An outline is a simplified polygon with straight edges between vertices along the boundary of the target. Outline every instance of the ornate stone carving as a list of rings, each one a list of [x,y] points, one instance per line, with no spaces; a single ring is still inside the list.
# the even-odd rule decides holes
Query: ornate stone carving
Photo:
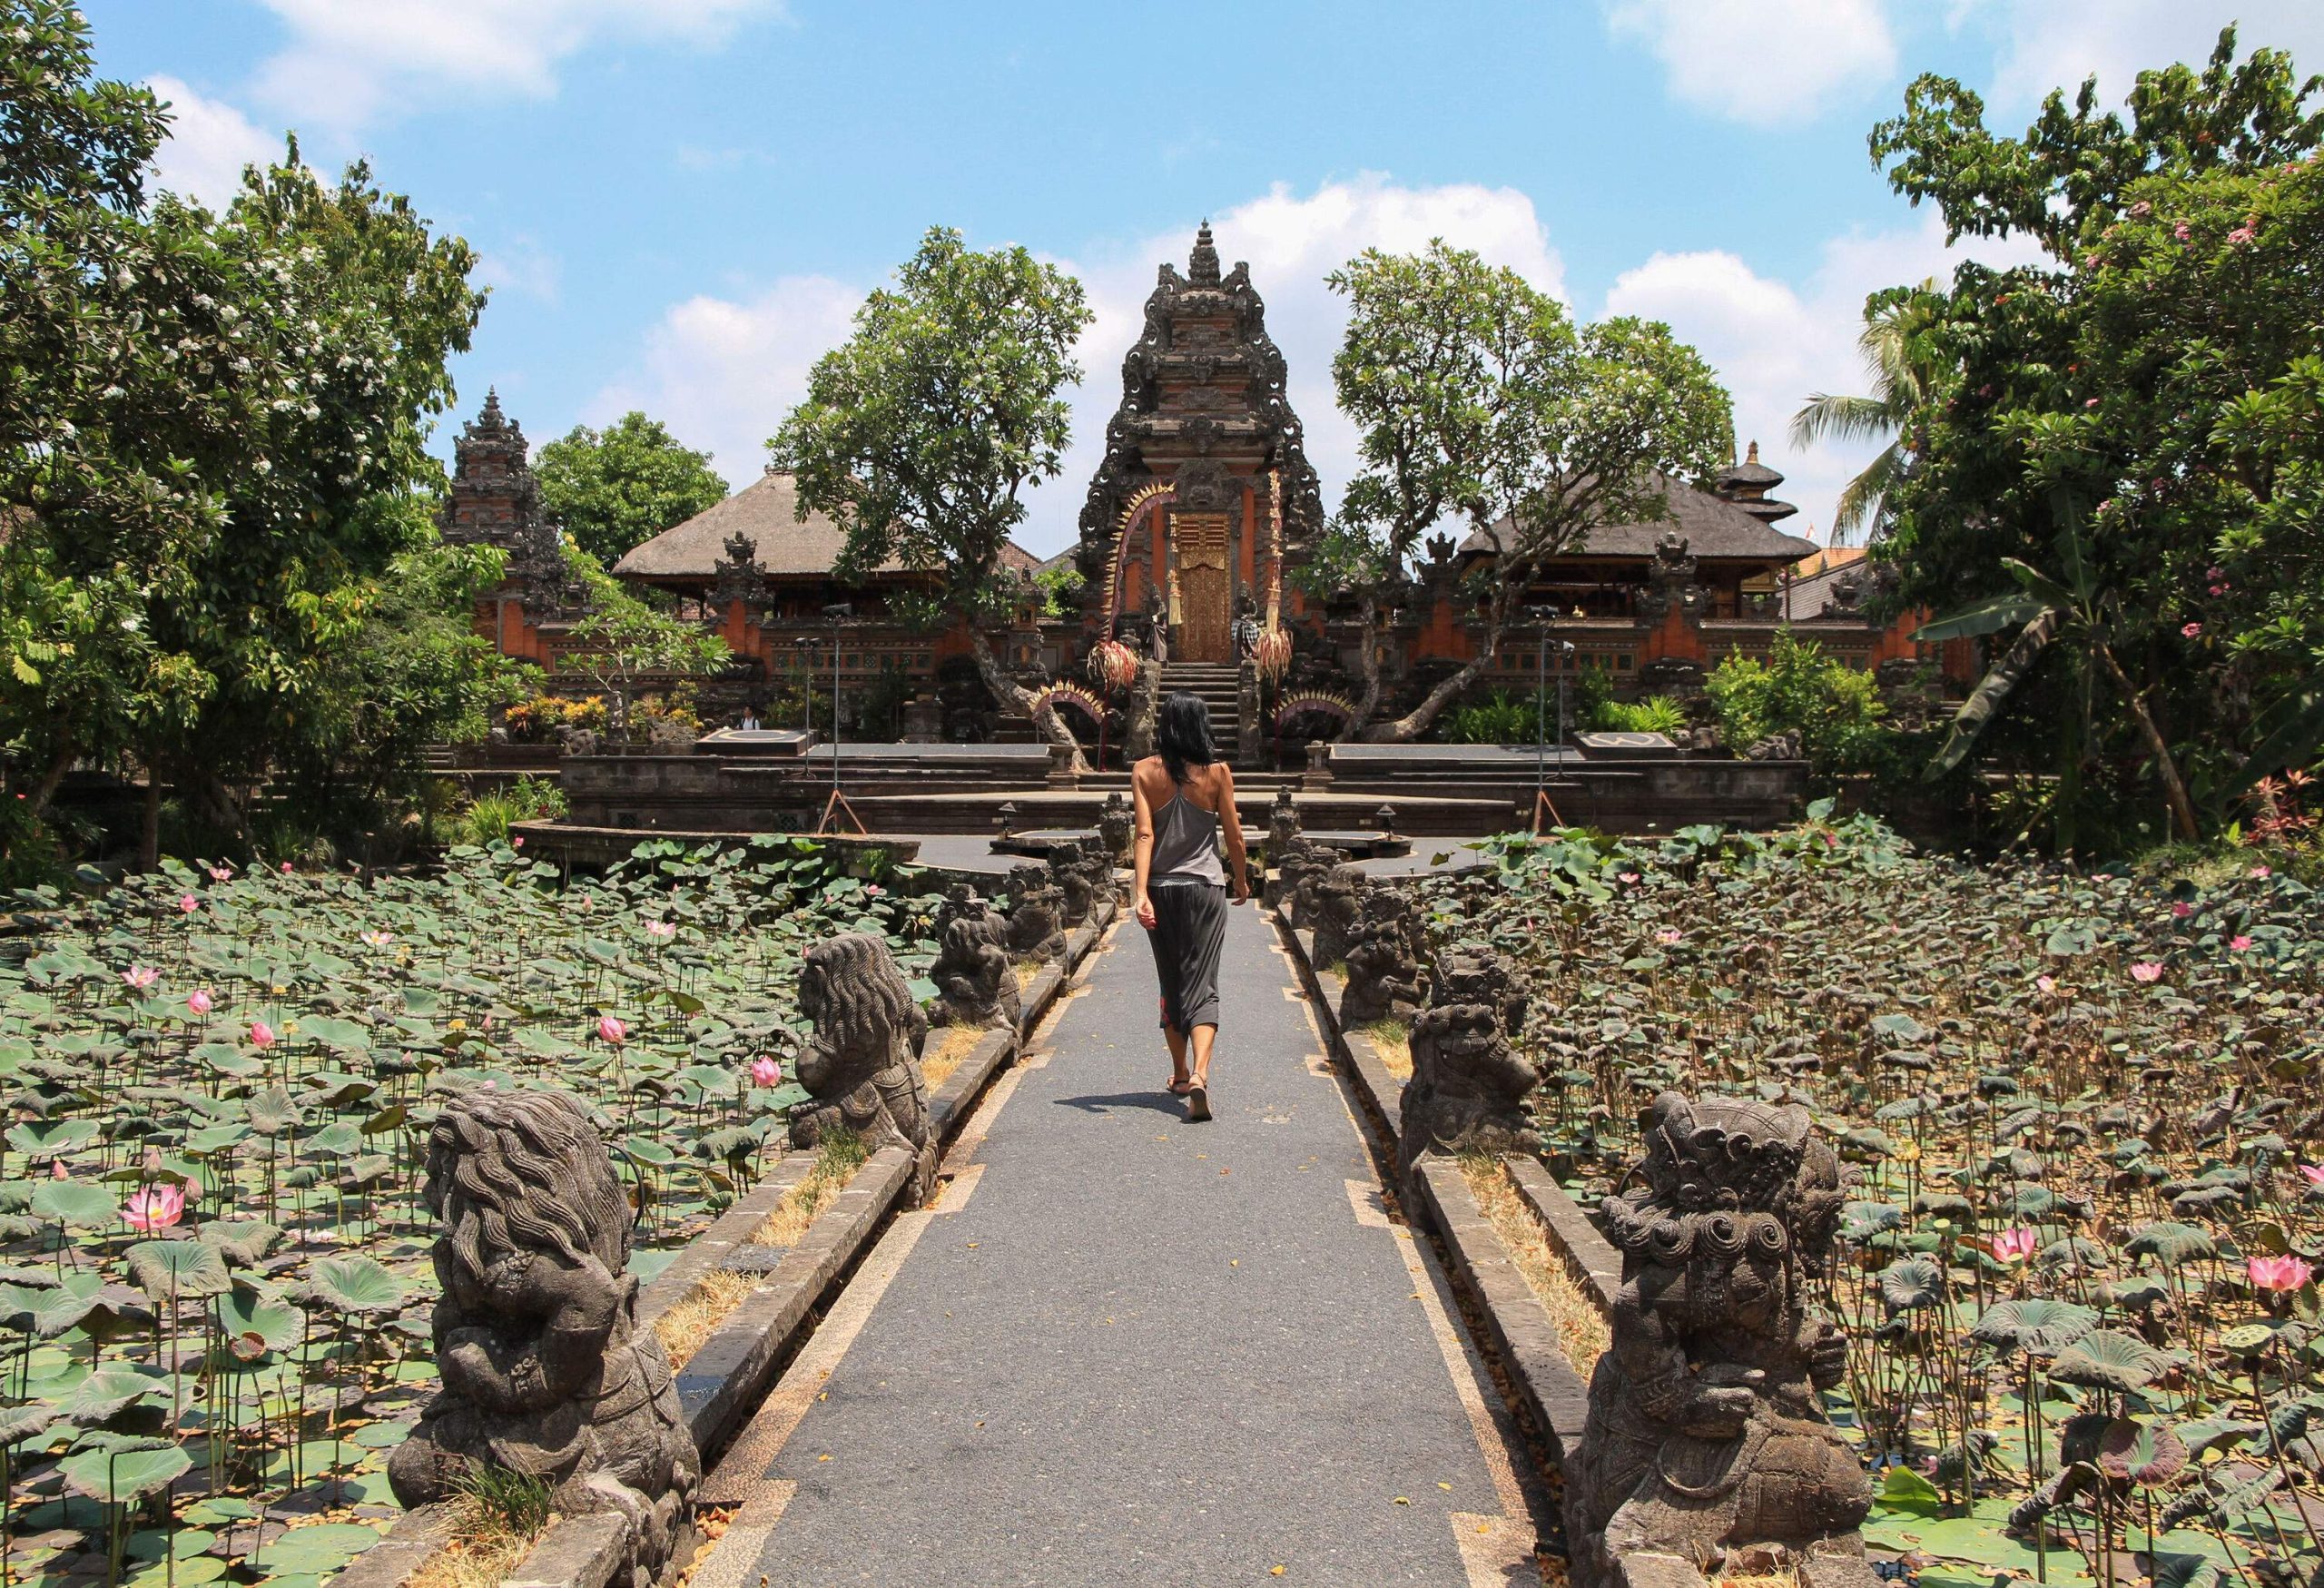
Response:
[[[1313,904],[1298,913],[1297,923],[1313,932],[1311,960],[1318,968],[1344,962],[1369,882],[1360,867],[1351,863],[1338,863],[1319,873],[1310,883]]]
[[[1386,1020],[1411,1023],[1427,1000],[1423,968],[1429,949],[1416,901],[1403,888],[1379,883],[1364,893],[1359,916],[1346,950],[1347,982],[1340,1002],[1339,1020],[1343,1031]]]
[[[1101,853],[1112,865],[1129,864],[1135,831],[1135,818],[1131,806],[1118,789],[1109,793],[1101,809],[1098,824]]]
[[[1649,569],[1648,585],[1637,599],[1640,616],[1651,622],[1661,622],[1675,607],[1690,621],[1699,621],[1708,611],[1709,593],[1698,580],[1698,561],[1689,550],[1688,538],[1670,530],[1657,539],[1655,560]]]
[[[1301,824],[1297,808],[1289,787],[1285,785],[1279,788],[1269,808],[1266,836],[1267,853],[1271,860],[1276,860],[1288,853],[1292,840],[1299,834]]]
[[[1065,899],[1048,865],[1035,864],[1013,867],[1005,884],[1010,900],[1009,945],[1013,957],[1044,962],[1060,957],[1066,950],[1066,938],[1062,924]]]
[[[1789,729],[1764,736],[1748,745],[1743,753],[1745,760],[1758,761],[1800,759],[1805,752],[1803,735],[1798,729]]]
[[[916,1151],[919,1200],[925,1201],[934,1186],[938,1152],[918,1058],[930,1028],[882,938],[865,932],[826,939],[807,950],[799,980],[798,1007],[815,1027],[815,1034],[797,1064],[796,1078],[812,1096],[793,1116],[790,1133],[794,1148],[815,1148],[828,1131],[844,1128],[854,1132],[871,1152],[901,1143]]]
[[[939,931],[940,950],[929,974],[939,989],[942,1021],[949,1025],[989,1026],[1015,1031],[1021,1018],[1021,991],[1007,947],[1007,922],[990,911],[985,901],[970,893],[953,908]]]
[[[1077,841],[1056,845],[1050,855],[1050,867],[1063,898],[1062,923],[1068,930],[1080,926],[1088,919],[1093,902],[1091,881],[1085,869],[1085,857],[1082,847]]]
[[[1512,1039],[1522,1025],[1528,995],[1511,966],[1502,956],[1478,949],[1455,947],[1437,956],[1430,1006],[1420,1012],[1412,1028],[1413,1076],[1402,1093],[1400,1134],[1403,1159],[1407,1166],[1423,1152],[1531,1150],[1536,1133],[1522,1104],[1539,1080],[1533,1067],[1512,1049]]]
[[[713,601],[721,607],[738,599],[754,607],[763,600],[765,593],[764,574],[758,562],[755,541],[739,530],[725,540],[726,558],[714,560]]]
[[[1313,930],[1315,917],[1317,887],[1333,868],[1346,860],[1345,853],[1303,839],[1286,863],[1284,887],[1281,897],[1295,925]]]
[[[1119,902],[1119,891],[1114,862],[1098,843],[1084,842],[1078,845],[1080,854],[1078,869],[1089,891],[1091,914],[1116,905]]]
[[[407,1507],[440,1501],[457,1493],[472,1465],[507,1467],[550,1484],[561,1512],[618,1510],[632,1522],[632,1583],[646,1588],[668,1555],[702,1467],[659,1340],[635,1325],[636,1279],[627,1273],[632,1215],[609,1155],[579,1100],[565,1092],[472,1090],[446,1103],[429,1133],[424,1199],[443,1225],[432,1255],[440,1292],[432,1324],[442,1387],[389,1462],[390,1486]]]
[[[1817,1393],[1839,1382],[1846,1361],[1840,1330],[1811,1309],[1808,1280],[1827,1261],[1843,1200],[1838,1162],[1801,1109],[1663,1092],[1648,1113],[1640,1186],[1600,1203],[1610,1237],[1624,1255],[1610,1350],[1599,1360],[1591,1382],[1587,1435],[1567,1474],[1566,1518],[1576,1588],[1700,1584],[1731,1557],[1743,1556],[1756,1573],[1795,1570],[1809,1588],[1870,1588],[1875,1581],[1857,1531],[1870,1506],[1870,1487],[1856,1455],[1824,1416]]]

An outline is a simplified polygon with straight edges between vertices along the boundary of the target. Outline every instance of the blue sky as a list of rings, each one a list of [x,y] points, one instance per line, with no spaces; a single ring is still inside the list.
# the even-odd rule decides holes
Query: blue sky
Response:
[[[1811,390],[1859,388],[1853,342],[1866,291],[1947,268],[1935,218],[1907,207],[1869,165],[1864,136],[1919,71],[1946,72],[1985,94],[1997,123],[2021,129],[2043,90],[2094,71],[2115,101],[2137,67],[2205,54],[2223,21],[2324,71],[2324,3],[2290,0],[1570,0],[1546,4],[885,5],[815,0],[84,0],[106,74],[152,82],[178,108],[178,131],[159,161],[164,183],[215,201],[290,127],[327,169],[359,153],[426,215],[478,247],[494,298],[458,373],[464,411],[493,383],[535,441],[642,406],[744,482],[816,354],[843,336],[854,302],[940,222],[982,245],[1019,242],[1083,275],[1098,310],[1065,476],[1036,494],[1023,541],[1043,553],[1067,545],[1156,262],[1183,258],[1196,222],[1211,217],[1223,254],[1252,262],[1330,498],[1350,469],[1351,435],[1331,409],[1327,363],[1340,323],[1323,273],[1364,246],[1409,250],[1442,234],[1557,290],[1581,317],[1631,311],[1665,319],[1709,354],[1737,397],[1738,438],[1758,438],[1819,537],[1861,449],[1791,450],[1782,422]]]

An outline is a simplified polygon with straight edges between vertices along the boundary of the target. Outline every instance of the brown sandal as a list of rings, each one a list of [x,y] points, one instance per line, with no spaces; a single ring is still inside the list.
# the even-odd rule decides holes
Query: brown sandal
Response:
[[[1185,1094],[1188,1106],[1187,1119],[1191,1122],[1208,1121],[1213,1118],[1208,1098],[1206,1081],[1197,1077]]]

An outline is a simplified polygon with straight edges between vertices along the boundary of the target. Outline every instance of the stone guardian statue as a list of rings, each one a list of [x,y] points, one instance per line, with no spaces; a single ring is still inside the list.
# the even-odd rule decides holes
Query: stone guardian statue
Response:
[[[794,1148],[815,1149],[827,1132],[842,1128],[853,1131],[871,1153],[899,1143],[916,1151],[918,1199],[924,1203],[934,1189],[938,1153],[919,1057],[930,1028],[882,937],[855,932],[826,940],[807,950],[799,981],[798,1006],[815,1027],[814,1036],[797,1063],[796,1079],[812,1095],[792,1117],[790,1134]]]
[[[443,1223],[432,1257],[440,1291],[432,1326],[442,1386],[389,1463],[390,1486],[406,1507],[442,1501],[460,1492],[470,1468],[483,1465],[526,1474],[552,1486],[557,1509],[569,1514],[613,1508],[631,1522],[633,1588],[648,1588],[669,1555],[702,1467],[659,1340],[635,1319],[638,1281],[627,1272],[632,1214],[609,1154],[578,1098],[555,1091],[472,1090],[446,1103],[428,1135],[424,1203]]]
[[[1568,1469],[1565,1510],[1575,1588],[1699,1588],[1725,1569],[1797,1576],[1805,1588],[1874,1588],[1858,1529],[1870,1509],[1871,1488],[1856,1454],[1825,1416],[1818,1395],[1845,1376],[1845,1337],[1810,1306],[1808,1279],[1827,1259],[1843,1202],[1839,1164],[1802,1109],[1662,1092],[1644,1119],[1645,1158],[1630,1178],[1641,1183],[1600,1205],[1610,1237],[1624,1256],[1609,1350],[1594,1367],[1583,1449]]]
[[[1400,1141],[1406,1168],[1423,1153],[1531,1151],[1538,1136],[1523,1103],[1539,1081],[1534,1067],[1512,1049],[1512,1037],[1522,1027],[1528,994],[1506,960],[1488,951],[1453,948],[1437,956],[1430,1006],[1414,1021],[1410,1039],[1413,1070],[1400,1099]]]

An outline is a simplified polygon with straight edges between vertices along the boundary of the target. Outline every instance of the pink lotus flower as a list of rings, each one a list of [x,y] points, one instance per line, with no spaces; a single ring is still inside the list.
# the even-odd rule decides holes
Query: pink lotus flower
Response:
[[[290,875],[293,872],[293,863],[286,860],[280,865],[281,873],[284,875]]]
[[[2142,983],[2153,983],[2161,978],[2164,968],[2162,963],[2153,962],[2143,962],[2132,964],[2129,972],[2134,980]]]
[[[188,996],[187,1004],[189,1011],[195,1015],[205,1015],[212,1011],[213,1005],[212,994],[206,989],[197,989]]]
[[[517,835],[512,841],[513,847],[522,849],[526,841],[522,835]]]
[[[1683,942],[1684,934],[1682,931],[1674,927],[1666,927],[1658,930],[1654,934],[1657,942],[1665,945],[1675,945]]]
[[[270,1048],[276,1043],[276,1034],[268,1023],[262,1021],[253,1021],[250,1029],[250,1039],[251,1045],[262,1050]]]
[[[867,884],[864,890],[867,896],[880,896],[884,891],[879,884]]]
[[[750,1068],[750,1075],[753,1083],[762,1087],[773,1087],[780,1082],[782,1076],[781,1067],[773,1058],[763,1056],[755,1060]]]
[[[2298,1166],[2300,1174],[2312,1186],[2324,1187],[2324,1166],[2302,1163]]]
[[[615,1015],[602,1015],[597,1023],[597,1035],[609,1044],[619,1046],[626,1041],[626,1024]]]
[[[63,1180],[70,1178],[63,1159],[59,1159],[52,1162],[52,1179],[58,1180]]]
[[[2055,993],[2058,985],[2053,977],[2046,974],[2036,976],[2035,984],[2040,991],[2046,995]]]
[[[160,972],[154,969],[143,966],[136,966],[122,974],[122,980],[133,990],[143,991],[150,988],[159,980]]]
[[[1619,880],[1625,884],[1635,884],[1639,880],[1640,874],[1634,872],[1623,872],[1619,873]]]
[[[192,892],[182,895],[178,901],[178,906],[182,913],[190,914],[197,912],[200,906],[197,897]]]
[[[2171,914],[2176,919],[2184,919],[2194,913],[2192,906],[2182,901],[2174,901],[2171,906]]]
[[[123,1215],[131,1227],[148,1232],[175,1226],[182,1218],[185,1200],[183,1189],[174,1183],[163,1183],[143,1189],[132,1195]]]
[[[2271,867],[2264,864],[2252,866],[2249,873],[2250,877],[2255,880],[2266,880],[2272,875]]]
[[[2309,1265],[2297,1257],[2285,1255],[2278,1257],[2253,1257],[2248,1259],[2247,1271],[2250,1281],[2257,1289],[2272,1292],[2287,1292],[2299,1289],[2309,1280],[2312,1271]]]
[[[2018,1227],[1997,1231],[1987,1243],[1993,1256],[2003,1263],[2014,1266],[2029,1259],[2038,1247],[2038,1234],[2033,1228]]]
[[[665,921],[649,921],[645,923],[645,929],[648,935],[659,939],[668,940],[675,937],[677,928],[675,922]]]
[[[224,883],[231,880],[232,873],[230,868],[223,866],[208,867],[208,874],[213,882]]]

